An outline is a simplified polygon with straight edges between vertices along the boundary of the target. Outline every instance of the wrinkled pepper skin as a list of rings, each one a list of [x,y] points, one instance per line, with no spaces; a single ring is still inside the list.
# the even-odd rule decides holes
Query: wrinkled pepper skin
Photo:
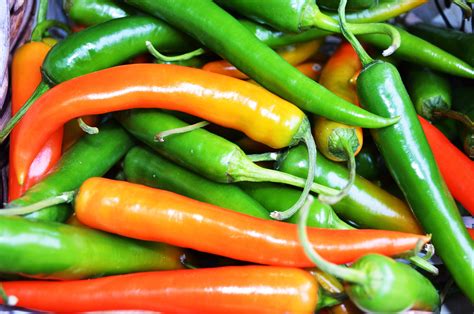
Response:
[[[32,221],[18,217],[0,217],[0,273],[18,273],[27,277],[47,279],[67,280],[78,279],[142,271],[181,269],[180,257],[183,253],[181,249],[163,244],[134,240],[83,227],[76,227],[59,223]]]
[[[333,205],[334,210],[342,217],[357,224],[359,227],[376,228],[416,233],[424,233],[408,207],[404,202],[388,193],[369,181],[360,176],[356,176],[355,182],[348,195],[339,202]],[[315,182],[329,186],[333,188],[342,188],[347,185],[349,174],[347,168],[334,162],[330,161],[319,153],[316,162]],[[301,145],[291,149],[284,155],[280,159],[277,166],[278,170],[302,177],[306,177],[308,169],[307,154],[306,148]]]
[[[127,181],[174,192],[201,201],[263,219],[270,219],[268,211],[236,185],[213,182],[171,162],[147,149],[140,147],[135,147],[128,152],[124,160],[123,167],[125,175]]]
[[[393,65],[379,61],[375,61],[366,66],[359,76],[357,83],[359,99],[362,105],[370,111],[387,117],[400,116],[401,120],[395,125],[372,132],[375,141],[393,177],[403,192],[411,208],[426,231],[432,235],[432,241],[438,254],[443,260],[458,286],[470,299],[474,301],[474,247],[473,242],[467,232],[455,203],[444,182],[418,119],[413,105],[397,70]]]
[[[76,189],[88,178],[95,176],[102,176],[119,160],[120,160],[133,145],[133,140],[129,134],[124,130],[114,121],[111,121],[99,126],[100,130],[98,134],[84,136],[64,154],[52,170],[45,178],[30,189],[21,197],[9,203],[8,206],[25,206],[60,194],[64,192]],[[64,222],[72,212],[68,204],[60,204],[45,208],[39,211],[24,216],[36,220]]]

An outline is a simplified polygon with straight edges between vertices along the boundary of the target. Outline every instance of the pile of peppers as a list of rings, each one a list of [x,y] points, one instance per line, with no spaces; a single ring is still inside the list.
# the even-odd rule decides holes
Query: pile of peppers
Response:
[[[31,40],[13,52],[10,85],[12,117],[0,131],[2,145],[9,143],[8,198],[0,212],[0,309],[24,308],[31,311],[70,312],[132,310],[174,313],[334,313],[439,311],[448,297],[456,295],[474,303],[474,230],[464,223],[474,216],[474,33],[461,30],[424,24],[407,25],[398,17],[426,4],[428,0],[270,0],[262,1],[240,0],[65,0],[62,5],[69,24],[48,19],[48,0],[40,0]],[[472,4],[453,0],[463,14],[463,28],[472,21]]]

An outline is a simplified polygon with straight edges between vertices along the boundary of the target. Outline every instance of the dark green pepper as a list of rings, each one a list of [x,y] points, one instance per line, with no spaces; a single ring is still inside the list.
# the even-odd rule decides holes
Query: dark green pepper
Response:
[[[237,186],[214,182],[204,178],[171,162],[164,158],[151,152],[147,149],[139,147],[135,147],[128,152],[124,160],[123,167],[126,179],[128,181],[174,192],[201,201],[263,219],[270,219],[269,213],[256,201]]]
[[[364,145],[360,151],[355,158],[356,164],[356,170],[357,174],[366,179],[372,181],[380,178],[385,169],[383,159],[378,151],[372,141],[368,142],[366,135],[364,138],[366,139]]]
[[[163,244],[134,240],[83,227],[78,227],[57,223],[32,221],[18,217],[0,217],[0,273],[20,274],[27,277],[70,280],[144,271],[177,269],[182,268],[180,263],[181,249]]]
[[[99,134],[89,135],[85,135],[64,154],[49,174],[42,180],[32,187],[21,197],[9,203],[7,207],[31,205],[38,202],[58,195],[65,192],[77,189],[85,180],[91,177],[104,175],[107,171],[123,157],[133,144],[132,138],[115,121],[110,121],[100,126]],[[27,218],[46,221],[64,221],[69,217],[71,210],[67,204],[60,204],[45,208],[39,211],[26,215]]]

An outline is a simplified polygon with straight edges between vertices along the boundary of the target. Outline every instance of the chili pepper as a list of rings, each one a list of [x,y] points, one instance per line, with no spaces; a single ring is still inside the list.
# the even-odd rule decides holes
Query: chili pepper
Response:
[[[41,80],[40,66],[51,47],[42,41],[38,42],[32,41],[24,45],[17,49],[13,57],[12,64],[12,106],[12,114],[15,114],[32,93]],[[12,167],[9,168],[8,195],[9,202],[21,196],[28,189],[42,178],[54,165],[60,157],[61,151],[61,146],[62,128],[50,137],[36,157],[32,164],[26,177],[23,185],[19,185],[16,179],[16,173]],[[10,140],[11,146],[17,139],[17,129],[24,127],[29,127],[20,123],[12,135]],[[17,157],[11,153],[9,159],[12,160]]]
[[[321,45],[322,41],[320,40],[313,40],[308,42],[290,45],[277,50],[278,54],[289,63],[293,65],[297,65],[305,61],[310,57],[318,50]],[[225,75],[230,76],[241,79],[248,79],[248,76],[243,73],[236,68],[228,62],[224,60],[219,60],[215,61],[212,61],[206,64],[202,69],[208,71]]]
[[[127,181],[141,184],[174,192],[201,201],[256,217],[266,219],[270,218],[265,208],[238,187],[233,185],[218,183],[208,180],[169,161],[164,158],[154,154],[148,150],[140,147],[135,147],[128,152],[124,160],[123,167],[125,175]],[[291,207],[292,203],[287,208]]]
[[[473,238],[474,240],[474,229],[472,228],[467,228],[467,230],[472,240]]]
[[[444,77],[437,73],[426,68],[420,68],[413,65],[407,65],[405,73],[407,88],[417,113],[426,119],[431,120],[436,119],[438,113],[450,110],[452,102],[451,97],[451,87],[449,81]]]
[[[144,310],[171,313],[313,313],[317,305],[318,284],[310,274],[300,269],[262,266],[232,266],[216,268],[151,272],[114,276],[89,280],[57,282],[35,281],[2,282],[7,294],[18,297],[18,306],[50,312],[76,312],[122,310]]]
[[[357,89],[360,102],[363,106],[372,111],[385,116],[401,115],[401,119],[396,127],[387,127],[382,130],[372,132],[375,141],[391,173],[423,227],[427,232],[431,233],[436,250],[460,288],[470,299],[474,301],[474,279],[472,275],[474,268],[473,242],[468,235],[454,201],[444,182],[417,117],[412,103],[397,70],[393,65],[379,60],[373,61],[365,52],[355,37],[349,32],[343,31],[344,35],[354,47],[361,59],[363,68],[357,80]]]
[[[16,167],[19,181],[22,181],[24,170],[31,161],[31,156],[42,143],[45,137],[71,119],[89,114],[96,114],[133,108],[157,108],[177,110],[201,117],[222,126],[242,131],[252,138],[274,148],[281,148],[303,141],[308,145],[312,167],[316,158],[316,150],[307,119],[302,111],[288,102],[255,85],[236,79],[192,68],[170,65],[144,64],[134,64],[111,68],[84,75],[61,84],[52,89],[35,103],[24,118],[30,131],[35,129],[35,124],[51,121],[48,125],[37,129],[34,135],[36,140],[32,142],[27,130],[19,134],[18,145],[12,148],[23,162],[11,166]],[[291,182],[290,178],[280,180],[284,175],[268,171],[263,175],[264,169],[256,167],[245,159],[243,154],[236,158],[234,173],[245,180],[267,180],[271,177],[278,182]],[[300,201],[292,207],[290,213],[300,207],[311,187],[313,171],[306,181]],[[320,192],[333,193],[333,189],[313,186]],[[22,138],[29,141],[29,147],[23,145]],[[226,175],[225,182],[233,178]],[[105,87],[104,81],[109,82]]]
[[[151,17],[138,16],[112,20],[86,29],[70,36],[56,45],[48,54],[42,65],[43,80],[30,98],[10,121],[0,133],[0,143],[6,138],[13,127],[35,101],[51,86],[81,75],[126,62],[132,57],[147,51],[145,41],[150,41],[156,47],[162,51],[182,51],[193,47],[193,42],[184,35],[170,27],[165,23]]]
[[[428,68],[452,75],[468,78],[474,78],[474,67],[454,56],[448,52],[418,37],[413,35],[399,27],[395,27],[400,34],[402,45],[394,52],[393,56],[412,63],[428,67]],[[359,36],[363,41],[379,48],[384,48],[390,44],[390,37],[382,34],[374,35],[370,34]]]
[[[296,225],[270,220],[264,220],[220,208],[213,205],[196,201],[174,193],[126,182],[100,178],[91,178],[84,182],[75,198],[75,211],[78,219],[83,223],[93,228],[123,235],[128,237],[161,242],[250,262],[278,266],[309,267],[314,265],[306,258],[297,239]],[[372,230],[339,230],[310,228],[311,242],[325,257],[336,263],[347,263],[369,252],[376,252],[387,255],[397,254],[414,248],[418,241],[427,242],[429,237],[392,231]]]
[[[182,267],[180,261],[183,250],[163,244],[134,240],[113,235],[83,227],[76,227],[57,223],[33,221],[16,217],[0,217],[2,232],[0,236],[0,271],[4,273],[19,274],[23,276],[35,278],[68,280],[144,271],[178,269]]]
[[[76,120],[73,120],[66,123],[64,127],[64,131],[62,141],[62,151],[64,152],[70,148],[79,138],[83,136],[85,132],[81,128]],[[81,118],[87,125],[92,126],[97,125],[98,116],[88,116]]]
[[[456,30],[437,27],[435,26],[422,23],[409,26],[409,31],[417,35],[439,47],[449,52],[465,61],[472,66],[474,66],[474,35]]]
[[[421,117],[418,117],[435,159],[440,171],[450,191],[456,200],[460,202],[473,216],[474,214],[474,198],[472,195],[472,189],[474,186],[474,163],[460,151],[437,129]]]
[[[296,202],[300,194],[298,190],[270,183],[256,183],[244,182],[238,185],[245,189],[243,190],[261,204],[269,211],[278,210],[276,211],[281,211],[289,207]],[[329,205],[316,201],[311,204],[308,222],[308,226],[313,227],[335,229],[354,229],[352,227],[341,220]],[[285,221],[292,223],[296,223],[300,215],[300,210],[297,213]]]
[[[474,132],[472,126],[472,122],[474,119],[474,84],[469,81],[458,81],[453,84],[453,108],[467,117],[466,120],[470,120],[470,126],[463,125],[458,128],[461,136],[461,140],[464,151],[471,159],[474,158]]]
[[[321,64],[318,62],[307,62],[296,66],[296,70],[297,69],[306,76],[314,80],[318,80],[320,75],[320,72],[322,68]]]
[[[378,0],[349,0],[347,4],[347,10],[348,12],[353,11],[361,11],[359,10],[370,8],[374,6],[378,5]],[[326,9],[332,11],[337,11],[337,4],[339,4],[331,0],[318,0],[318,4],[321,8],[322,9]]]
[[[336,213],[347,221],[353,222],[357,225],[364,228],[372,228],[401,231],[406,232],[419,233],[423,232],[416,219],[413,215],[409,207],[404,202],[388,193],[369,181],[357,175],[354,183],[347,196],[333,206]],[[317,159],[315,174],[315,181],[336,188],[341,188],[347,185],[349,173],[346,168],[319,155]],[[277,162],[277,168],[278,170],[302,177],[306,177],[308,169],[305,148],[301,146],[297,146],[284,154],[280,155]]]
[[[20,198],[8,204],[8,206],[26,206],[59,194],[63,192],[75,189],[79,187],[85,179],[94,176],[100,176],[106,173],[117,161],[121,159],[133,144],[131,137],[119,126],[115,122],[111,121],[102,125],[100,133],[95,135],[85,135],[63,155],[55,167],[45,178],[30,189]],[[59,204],[25,216],[36,220],[57,221],[65,221],[68,217],[70,213],[69,205]]]
[[[387,120],[379,120],[379,118],[353,106],[323,88],[312,80],[306,77],[293,67],[279,57],[275,52],[264,45],[244,28],[240,23],[229,14],[211,1],[193,1],[191,7],[189,1],[135,1],[129,0],[128,3],[144,11],[162,18],[196,38],[205,46],[217,53],[250,77],[269,90],[290,101],[304,110],[330,118],[334,120],[364,127],[379,127],[395,123],[397,119]],[[230,41],[229,37],[240,39]],[[265,59],[265,65],[260,61]],[[328,102],[332,106],[327,106]]]
[[[449,140],[450,141],[456,144],[458,144],[454,142],[457,142],[459,136],[458,131],[457,121],[456,120],[448,119],[443,119],[436,121],[432,122],[432,124],[446,136]]]
[[[99,24],[114,19],[121,18],[127,16],[134,15],[138,13],[135,9],[122,3],[119,5],[110,0],[67,0],[63,2],[63,7],[66,14],[76,24],[88,26]]]
[[[356,168],[357,174],[366,179],[371,181],[379,178],[385,170],[383,159],[372,142],[368,144],[367,142],[356,157]]]

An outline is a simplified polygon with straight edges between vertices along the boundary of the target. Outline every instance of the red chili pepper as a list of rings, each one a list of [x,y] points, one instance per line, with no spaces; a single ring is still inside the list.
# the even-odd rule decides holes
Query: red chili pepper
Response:
[[[467,230],[470,235],[473,240],[474,238],[474,229],[470,228],[467,228]]]
[[[223,209],[213,205],[196,201],[174,193],[131,183],[100,178],[91,178],[84,182],[75,198],[75,207],[77,218],[90,227],[133,238],[161,242],[250,262],[277,266],[308,267],[315,266],[305,254],[298,238],[296,225],[282,222],[265,220]],[[430,240],[427,236],[380,230],[341,230],[309,228],[309,237],[315,248],[324,258],[338,264],[351,262],[364,255],[371,252],[392,256],[413,249],[419,240],[426,242]]]
[[[473,192],[474,186],[474,163],[445,137],[443,133],[423,118],[418,116],[430,146],[442,175],[448,187],[454,198],[458,201],[474,216],[474,196]]]
[[[46,55],[51,47],[43,42],[29,42],[21,47],[15,52],[12,63],[12,114],[15,114],[32,94],[41,81],[41,75],[40,68]],[[20,185],[16,179],[16,173],[14,167],[9,167],[9,202],[19,197],[30,187],[40,180],[54,165],[60,157],[61,153],[61,149],[62,129],[60,129],[50,136],[48,141],[45,143],[29,168],[28,174],[25,178],[23,185]],[[17,157],[12,148],[18,140],[18,134],[20,129],[30,127],[26,124],[20,122],[14,129],[10,138],[10,162],[14,164]]]
[[[292,313],[304,314],[315,313],[318,297],[318,286],[314,278],[308,273],[299,269],[262,266],[236,266],[216,268],[138,273],[87,280],[54,282],[55,281],[28,281],[2,282],[6,295],[17,297],[18,306],[36,310],[51,312],[75,312],[121,310],[144,310],[168,313]]]

